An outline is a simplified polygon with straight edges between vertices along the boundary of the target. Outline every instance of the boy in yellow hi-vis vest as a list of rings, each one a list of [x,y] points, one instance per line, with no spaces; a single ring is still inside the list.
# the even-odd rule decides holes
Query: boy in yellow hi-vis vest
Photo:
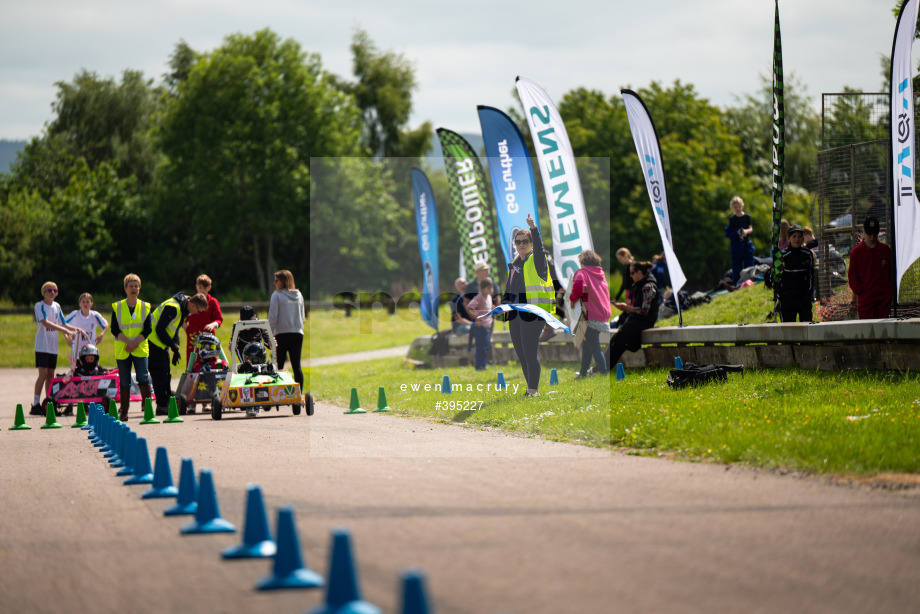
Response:
[[[148,369],[148,357],[149,353],[147,340],[151,333],[149,317],[151,313],[150,304],[138,299],[142,280],[134,273],[125,276],[124,281],[125,299],[112,304],[113,312],[110,329],[111,333],[116,339],[114,346],[115,356],[119,374],[119,393],[120,397],[119,418],[123,421],[127,421],[131,392],[131,370],[133,366],[142,398],[150,398],[150,391]]]

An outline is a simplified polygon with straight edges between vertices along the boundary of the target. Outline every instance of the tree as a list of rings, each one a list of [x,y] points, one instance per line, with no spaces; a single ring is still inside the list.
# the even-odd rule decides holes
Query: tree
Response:
[[[374,156],[418,158],[428,150],[432,133],[431,124],[427,121],[415,130],[407,130],[407,125],[412,109],[412,93],[417,85],[413,66],[403,55],[390,52],[380,52],[367,33],[359,29],[354,34],[351,49],[353,56],[353,72],[357,82],[349,82],[336,78],[335,83],[343,91],[352,95],[361,111],[364,124],[361,141],[363,146]]]
[[[254,283],[267,296],[276,266],[276,254],[298,251],[309,235],[310,157],[333,157],[359,154],[360,116],[352,98],[333,88],[317,54],[305,54],[294,40],[282,40],[267,28],[249,36],[238,34],[227,37],[220,49],[201,55],[188,72],[187,78],[176,82],[176,96],[167,99],[156,133],[167,160],[161,172],[158,217],[169,224],[162,250],[181,253],[189,245],[211,244],[223,262],[232,261],[237,253],[249,259]]]

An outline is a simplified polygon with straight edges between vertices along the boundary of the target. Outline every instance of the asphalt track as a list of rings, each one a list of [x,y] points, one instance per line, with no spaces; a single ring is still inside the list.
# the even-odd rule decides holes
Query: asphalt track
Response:
[[[128,423],[148,440],[150,451],[166,445],[176,481],[181,457],[193,457],[196,469],[212,468],[223,517],[242,528],[246,484],[261,484],[273,528],[278,505],[293,504],[304,558],[310,568],[326,576],[332,526],[350,527],[363,596],[387,612],[398,611],[399,571],[412,565],[425,569],[430,597],[437,613],[841,613],[918,612],[920,605],[920,493],[841,485],[747,469],[654,459],[377,414],[344,415],[341,408],[318,404],[313,418],[275,411],[252,420],[231,412],[220,423],[198,413],[181,424],[140,426],[136,406]],[[69,428],[40,431],[41,418],[27,417],[32,431],[11,432],[16,402],[28,401],[35,370],[0,370],[0,612],[303,612],[323,602],[323,590],[258,592],[253,584],[271,570],[268,560],[223,562],[218,553],[241,540],[241,534],[181,536],[178,529],[190,518],[162,516],[169,500],[141,500],[145,486],[126,486],[68,417],[59,420]]]

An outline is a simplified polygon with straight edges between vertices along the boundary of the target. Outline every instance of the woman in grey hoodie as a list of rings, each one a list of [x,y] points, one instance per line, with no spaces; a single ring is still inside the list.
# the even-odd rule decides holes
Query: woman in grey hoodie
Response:
[[[286,356],[291,360],[293,377],[303,390],[304,379],[301,367],[301,354],[303,342],[303,327],[305,319],[304,303],[302,294],[295,288],[293,274],[287,270],[280,270],[275,273],[274,279],[275,291],[271,297],[268,317],[270,326],[276,342],[278,368],[284,368]]]

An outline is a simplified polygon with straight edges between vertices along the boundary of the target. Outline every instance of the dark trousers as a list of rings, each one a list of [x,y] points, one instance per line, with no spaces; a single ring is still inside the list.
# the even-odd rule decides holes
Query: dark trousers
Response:
[[[795,322],[797,318],[801,322],[812,322],[812,302],[807,300],[795,302],[784,300],[780,300],[780,313],[782,322]]]
[[[275,336],[278,356],[276,361],[279,369],[284,368],[286,359],[289,359],[291,363],[291,371],[296,382],[300,385],[302,393],[306,392],[304,389],[304,378],[301,366],[301,355],[304,335],[300,333],[282,333]]]
[[[518,314],[509,321],[509,331],[514,349],[521,366],[529,389],[537,390],[539,386],[541,367],[538,356],[539,339],[544,327],[545,322],[538,318],[532,321],[526,321]]]
[[[586,376],[593,357],[595,364],[596,372],[600,374],[605,374],[608,370],[605,357],[601,349],[599,338],[599,331],[590,328],[586,328],[585,335],[581,348],[581,367],[580,372],[581,376]]]
[[[732,264],[732,276],[733,282],[737,287],[742,269],[750,267],[754,265],[754,247],[752,242],[748,241],[735,241],[730,244],[730,249]]]
[[[618,328],[607,349],[607,363],[611,369],[617,363],[624,352],[628,350],[633,352],[641,349],[641,332],[653,326],[632,318],[627,318],[626,322]]]
[[[173,394],[171,387],[170,358],[168,349],[162,349],[153,343],[149,343],[149,348],[148,369],[150,378],[152,382],[157,407],[168,407],[169,399]]]
[[[491,328],[487,326],[473,326],[471,329],[472,336],[475,341],[475,348],[474,365],[475,369],[480,370],[485,369],[487,365],[488,351],[490,342]]]

